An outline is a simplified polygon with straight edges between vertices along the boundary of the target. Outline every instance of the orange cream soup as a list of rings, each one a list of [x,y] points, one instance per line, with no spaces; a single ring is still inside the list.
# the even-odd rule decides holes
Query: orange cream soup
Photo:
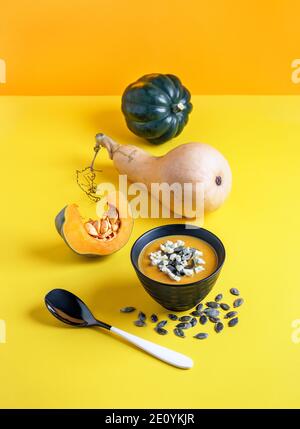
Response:
[[[161,237],[149,243],[140,253],[138,261],[138,265],[143,274],[155,280],[163,283],[180,285],[195,282],[207,277],[215,271],[218,261],[215,250],[206,242],[196,237],[184,235],[173,235]],[[203,258],[205,262],[205,270],[198,273],[194,273],[193,276],[182,276],[180,281],[173,280],[168,277],[168,275],[160,271],[157,266],[152,266],[149,257],[150,253],[160,250],[160,245],[166,242],[168,240],[174,242],[178,240],[184,241],[186,247],[192,247],[203,252]]]

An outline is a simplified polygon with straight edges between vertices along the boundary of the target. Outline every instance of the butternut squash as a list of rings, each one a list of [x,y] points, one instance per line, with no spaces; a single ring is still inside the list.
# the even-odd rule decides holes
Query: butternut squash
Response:
[[[191,191],[183,191],[191,193],[190,197],[194,203],[196,199],[196,183],[202,184],[204,199],[204,209],[206,212],[213,211],[220,207],[224,202],[230,193],[232,184],[232,176],[229,164],[222,154],[216,149],[208,144],[193,142],[181,145],[171,150],[163,156],[156,157],[152,155],[140,148],[132,145],[121,145],[102,133],[98,133],[96,137],[97,144],[104,147],[113,161],[114,165],[120,174],[126,174],[131,182],[136,182],[145,184],[149,190],[152,183],[166,183],[170,185],[177,183],[183,185],[189,183],[193,185]],[[169,208],[173,210],[175,206]]]

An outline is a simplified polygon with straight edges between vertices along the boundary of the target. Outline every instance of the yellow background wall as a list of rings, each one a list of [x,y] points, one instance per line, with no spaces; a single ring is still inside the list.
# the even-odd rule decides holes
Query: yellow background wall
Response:
[[[291,62],[300,56],[300,2],[296,0],[185,0],[152,0],[147,2],[140,0],[76,0],[65,2],[58,0],[0,0],[0,57],[5,60],[7,68],[7,83],[0,86],[0,94],[120,94],[126,85],[141,75],[150,72],[171,72],[180,76],[193,93],[221,94],[225,93],[268,94],[300,94],[300,86],[291,81]]]

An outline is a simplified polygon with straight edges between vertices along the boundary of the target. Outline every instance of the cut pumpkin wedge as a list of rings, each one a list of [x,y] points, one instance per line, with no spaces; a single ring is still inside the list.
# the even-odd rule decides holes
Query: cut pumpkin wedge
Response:
[[[78,254],[86,256],[95,257],[112,254],[122,248],[129,241],[133,226],[133,219],[131,215],[130,208],[124,196],[117,191],[116,193],[108,195],[107,200],[108,210],[104,212],[102,218],[94,221],[91,218],[88,222],[84,222],[80,214],[78,206],[75,204],[68,205],[59,212],[55,219],[56,229],[69,247]],[[101,221],[106,230],[100,230]],[[92,235],[87,231],[98,231]]]

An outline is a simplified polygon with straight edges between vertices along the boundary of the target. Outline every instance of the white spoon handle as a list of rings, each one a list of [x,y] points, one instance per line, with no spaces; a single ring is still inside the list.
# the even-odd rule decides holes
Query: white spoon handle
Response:
[[[111,331],[127,340],[143,350],[159,359],[179,368],[186,369],[192,368],[193,364],[192,359],[184,355],[154,343],[131,334],[124,331],[115,327],[111,327],[110,331]]]

